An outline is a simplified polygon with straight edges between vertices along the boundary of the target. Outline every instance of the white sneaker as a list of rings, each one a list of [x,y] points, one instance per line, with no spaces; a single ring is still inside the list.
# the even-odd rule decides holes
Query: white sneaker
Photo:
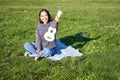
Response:
[[[27,51],[26,53],[25,51],[24,56],[27,57],[28,55]]]
[[[36,60],[34,61],[38,61],[39,57],[35,57],[34,59]]]
[[[37,57],[39,55],[35,54],[33,54],[28,56],[32,57]]]
[[[38,61],[42,59],[44,57],[36,57],[34,58],[36,62],[37,61]]]

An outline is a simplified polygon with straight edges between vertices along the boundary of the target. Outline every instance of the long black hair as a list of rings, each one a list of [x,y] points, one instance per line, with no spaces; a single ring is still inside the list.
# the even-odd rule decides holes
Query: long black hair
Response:
[[[48,22],[46,23],[48,23],[53,20],[51,16],[51,15],[47,9],[41,9],[39,13],[39,22],[42,23],[43,23],[40,18],[41,14],[41,12],[45,11],[47,13],[48,17]]]

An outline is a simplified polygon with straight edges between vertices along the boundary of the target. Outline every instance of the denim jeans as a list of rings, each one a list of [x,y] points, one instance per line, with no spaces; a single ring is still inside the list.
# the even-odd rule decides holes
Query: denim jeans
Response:
[[[35,43],[31,43],[27,42],[24,44],[24,47],[26,51],[28,54],[29,55],[36,55],[37,54],[39,58],[40,57],[49,57],[54,55],[55,54],[60,54],[61,53],[61,49],[63,49],[67,48],[67,46],[59,40],[56,40],[56,43],[57,47],[55,48],[43,48],[39,53],[36,53],[37,48],[36,47]]]
[[[39,57],[48,57],[54,55],[56,51],[56,48],[44,48],[38,53],[36,53],[36,51],[37,49],[35,44],[33,43],[26,42],[24,45],[24,47],[26,51],[28,54],[29,55],[37,55]]]

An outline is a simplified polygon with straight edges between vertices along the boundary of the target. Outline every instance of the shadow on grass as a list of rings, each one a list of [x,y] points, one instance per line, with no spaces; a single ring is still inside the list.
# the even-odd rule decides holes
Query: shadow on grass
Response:
[[[72,36],[68,36],[60,39],[61,41],[65,43],[65,44],[69,46],[70,45],[71,45],[75,48],[81,48],[88,42],[92,40],[96,40],[100,38],[102,36],[99,36],[95,38],[90,38],[86,32],[82,32],[78,33]]]

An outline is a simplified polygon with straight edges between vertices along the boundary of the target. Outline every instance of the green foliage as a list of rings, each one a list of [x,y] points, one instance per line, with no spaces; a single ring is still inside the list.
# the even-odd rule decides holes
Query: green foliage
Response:
[[[120,30],[119,32],[120,26],[120,1],[118,0],[33,0],[0,0],[0,56],[0,80],[120,80],[120,58],[119,60],[120,54],[120,40],[119,35],[120,37]],[[56,13],[59,9],[63,11],[63,15],[61,17],[59,24],[59,31],[57,35],[58,40],[59,39],[67,45],[70,45],[74,47],[84,54],[80,57],[70,58],[72,57],[65,58],[59,61],[52,61],[45,58],[40,61],[36,62],[35,62],[33,58],[26,57],[22,56],[24,55],[24,50],[23,46],[25,42],[34,42],[35,40],[35,30],[38,23],[38,16],[39,10],[42,8],[47,8],[51,13],[53,17],[53,19],[56,14]]]

